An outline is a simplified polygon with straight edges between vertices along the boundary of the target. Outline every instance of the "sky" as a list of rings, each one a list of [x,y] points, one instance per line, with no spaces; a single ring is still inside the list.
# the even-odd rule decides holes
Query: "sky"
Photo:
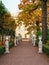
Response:
[[[18,5],[20,2],[20,0],[2,0],[3,3],[8,10],[9,12],[10,10],[10,13],[14,15],[17,11],[18,13],[19,8],[18,10]]]

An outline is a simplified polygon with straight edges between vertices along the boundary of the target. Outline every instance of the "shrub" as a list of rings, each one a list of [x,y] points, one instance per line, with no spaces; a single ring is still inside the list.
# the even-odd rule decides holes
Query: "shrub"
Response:
[[[5,47],[4,46],[0,46],[0,55],[4,54],[5,50]]]
[[[49,39],[46,44],[47,45],[49,46]]]
[[[38,46],[39,38],[40,34],[41,36],[42,34],[41,30],[40,30],[36,32],[36,46]]]
[[[47,33],[46,40],[47,42],[49,39],[49,29],[47,29]]]
[[[11,48],[15,45],[14,44],[11,40],[9,43],[9,48]]]
[[[49,58],[49,46],[45,44],[43,46],[43,51]]]

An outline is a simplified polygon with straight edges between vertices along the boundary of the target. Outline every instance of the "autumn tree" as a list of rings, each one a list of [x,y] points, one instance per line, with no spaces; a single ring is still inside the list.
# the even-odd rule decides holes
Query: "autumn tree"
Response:
[[[4,27],[3,29],[4,19],[3,18],[4,14],[8,12],[8,11],[2,2],[1,0],[0,3],[0,33],[2,36],[2,43],[3,41],[3,33]]]
[[[37,22],[37,25],[39,22],[41,17],[41,11],[40,11],[40,1],[38,0],[38,2],[34,0],[30,1],[30,0],[24,0],[25,2],[23,2],[23,0],[21,0],[21,5],[20,4],[18,6],[20,10],[22,10],[22,12],[19,13],[18,18],[23,21],[25,26],[28,26],[27,28],[28,28],[27,30],[30,29],[32,30],[34,28],[34,25]],[[31,28],[28,28],[28,27],[30,27],[31,24]],[[33,24],[33,23],[35,23]],[[19,6],[20,6],[20,7]],[[38,9],[37,9],[38,8]],[[36,12],[36,13],[35,12]],[[38,13],[37,13],[38,12]],[[38,21],[38,22],[37,21]]]
[[[9,11],[8,11],[2,2],[1,0],[0,2],[0,32],[2,36],[2,42],[4,42],[3,39],[4,35],[12,35],[12,37],[15,33],[16,24],[15,23],[15,18],[14,20],[13,15],[12,17]]]
[[[4,21],[3,17],[6,12],[7,14],[7,10],[1,0],[0,3],[0,30],[3,31],[3,25]]]
[[[47,3],[49,3],[49,0],[21,0],[21,4],[18,5],[19,9],[23,11],[19,14],[19,19],[24,21],[24,23],[27,23],[25,25],[28,26],[29,23],[30,23],[31,20],[31,26],[33,22],[35,22],[36,21],[37,26],[39,26],[39,24],[37,23],[42,22],[42,39],[43,39],[43,43],[46,43],[45,39],[46,40],[46,35],[47,35],[47,32],[46,29],[47,29]],[[38,11],[36,15],[37,8],[39,10],[40,8],[43,9],[41,10],[40,15],[38,15]],[[41,19],[41,14],[42,14],[42,19]],[[34,16],[33,14],[35,14]],[[34,20],[32,20],[34,18]],[[22,14],[20,15],[20,14]],[[27,15],[27,14],[29,14]],[[23,16],[21,17],[21,16]],[[35,13],[34,12],[35,12]],[[41,12],[42,12],[42,13]],[[27,16],[26,15],[27,15]],[[29,16],[28,16],[29,15]],[[35,17],[35,18],[34,17]],[[41,21],[42,20],[42,21]]]
[[[16,27],[15,19],[11,15],[10,13],[7,13],[4,15],[4,24],[3,27],[6,30],[6,32],[9,32],[10,35],[12,33],[12,31],[15,31]],[[11,31],[11,33],[9,31]],[[8,34],[8,33],[7,33]]]

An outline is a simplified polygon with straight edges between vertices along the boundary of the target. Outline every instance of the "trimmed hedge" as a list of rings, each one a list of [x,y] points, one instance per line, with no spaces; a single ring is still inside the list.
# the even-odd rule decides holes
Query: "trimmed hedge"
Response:
[[[4,54],[5,50],[5,47],[4,46],[0,46],[0,55]]]
[[[43,51],[49,58],[49,46],[45,44],[43,46]]]

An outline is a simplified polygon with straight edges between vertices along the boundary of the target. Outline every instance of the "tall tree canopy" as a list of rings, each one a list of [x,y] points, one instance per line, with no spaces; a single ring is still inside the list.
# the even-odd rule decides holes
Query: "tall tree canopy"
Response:
[[[0,3],[0,32],[1,30],[3,34],[4,33],[6,28],[6,32],[8,30],[10,30],[15,31],[16,25],[15,20],[8,10],[7,9],[2,2],[1,0]],[[10,31],[8,31],[8,32],[9,32]]]
[[[32,30],[33,27],[34,29],[34,25],[36,22],[37,21],[41,22],[41,17],[42,11],[41,13],[41,9],[40,5],[41,7],[41,2],[38,0],[39,1],[35,0],[30,0],[32,1],[28,0],[21,0],[21,2],[18,6],[20,10],[23,10],[19,13],[18,18],[20,20],[22,20],[27,28],[29,27],[30,27],[30,28],[28,28]],[[31,27],[29,26],[31,25]],[[36,13],[35,14],[35,12],[36,12]],[[20,22],[20,21],[19,20],[19,22]],[[27,27],[27,26],[28,26],[28,27]],[[27,29],[27,30],[28,30],[28,29]]]
[[[25,26],[33,25],[32,26],[34,25],[32,24],[36,22],[36,25],[39,26],[39,22],[42,22],[42,33],[43,43],[45,43],[46,36],[47,32],[46,34],[47,24],[47,5],[49,2],[49,0],[21,0],[20,4],[18,6],[21,11],[18,16],[18,20],[22,21],[21,20],[25,23]],[[31,29],[33,27],[28,28]]]

